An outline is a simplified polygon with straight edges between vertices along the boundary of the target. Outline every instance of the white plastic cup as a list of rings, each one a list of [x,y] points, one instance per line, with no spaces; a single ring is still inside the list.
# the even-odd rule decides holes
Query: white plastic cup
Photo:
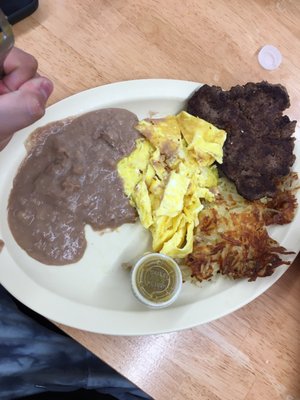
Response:
[[[131,284],[134,295],[140,302],[148,307],[158,309],[168,307],[177,299],[182,287],[182,276],[181,271],[178,265],[171,257],[158,253],[148,253],[140,258],[133,267],[131,274]]]

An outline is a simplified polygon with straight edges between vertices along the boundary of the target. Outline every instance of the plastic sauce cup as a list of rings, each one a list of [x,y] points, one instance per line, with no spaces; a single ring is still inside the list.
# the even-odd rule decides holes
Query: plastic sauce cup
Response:
[[[143,256],[137,261],[133,267],[131,275],[131,282],[133,293],[138,300],[145,305],[151,308],[163,308],[169,306],[175,301],[179,294],[182,286],[182,276],[181,271],[177,263],[171,257],[158,253],[150,253]]]

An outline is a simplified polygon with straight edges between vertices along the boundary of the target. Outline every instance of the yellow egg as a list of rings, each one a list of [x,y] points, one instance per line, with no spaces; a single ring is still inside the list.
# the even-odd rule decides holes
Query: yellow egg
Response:
[[[155,170],[151,164],[148,164],[145,175],[145,182],[149,188],[149,185],[150,187],[151,183],[155,177],[156,172],[155,171]]]
[[[185,217],[181,214],[176,217],[172,218],[170,217],[162,216],[155,218],[153,225],[149,228],[152,234],[153,241],[152,245],[155,252],[160,252],[165,242],[169,241],[174,235],[178,229],[180,225],[183,218]]]
[[[185,215],[188,222],[192,224],[193,223],[196,227],[198,224],[198,215],[199,213],[203,208],[204,207],[200,199],[197,195],[193,193],[192,195],[187,195],[186,198],[185,205],[183,209]]]
[[[133,151],[128,157],[121,159],[118,163],[117,168],[118,172],[121,177],[123,181],[124,190],[126,195],[130,197],[136,185],[142,178],[145,173],[148,167],[150,156],[154,149],[148,141],[144,139],[137,139],[136,143],[136,147]]]
[[[159,149],[161,154],[165,154],[168,158],[174,156],[174,154],[177,154],[181,141],[181,134],[180,130],[176,116],[169,116],[163,119],[151,120],[143,120],[138,124],[137,128],[149,141],[155,148]]]
[[[141,222],[145,228],[149,229],[152,235],[152,243],[153,251],[161,252],[175,258],[182,258],[193,251],[193,240],[194,228],[199,224],[199,215],[207,202],[212,202],[215,198],[212,189],[218,185],[218,174],[216,166],[212,165],[215,161],[222,162],[223,151],[222,147],[226,138],[226,133],[205,121],[184,112],[180,112],[177,116],[169,116],[163,119],[140,121],[136,128],[145,138],[137,140],[136,149],[127,157],[118,162],[118,172],[123,181],[125,193],[129,198],[132,205],[136,207]]]
[[[223,152],[222,148],[226,139],[226,135],[225,131],[221,130],[204,120],[193,116],[184,111],[177,116],[177,117],[181,131],[188,145],[188,150],[192,151],[199,163],[204,166],[213,164],[215,160],[220,163],[222,163]]]
[[[171,171],[168,181],[165,187],[162,199],[159,207],[156,212],[156,216],[167,216],[174,217],[178,215],[182,211],[184,203],[184,197],[187,191],[187,189],[190,183],[190,179],[189,178],[174,171]]]
[[[149,228],[152,224],[153,223],[152,212],[152,206],[147,187],[144,181],[140,181],[135,187],[132,197],[133,200],[138,212],[139,216],[141,222],[145,228]]]
[[[218,174],[217,167],[214,165],[210,167],[201,167],[200,172],[197,178],[197,183],[199,187],[206,187],[210,188],[212,187],[216,187],[218,183]]]
[[[166,163],[165,163],[163,158],[161,157],[159,149],[156,149],[153,153],[150,160],[152,166],[154,170],[156,175],[160,180],[165,181],[168,177],[168,172],[166,169]]]
[[[174,235],[169,241],[165,243],[161,251],[163,253],[175,258],[182,258],[193,251],[193,234],[194,226],[193,224],[189,224],[182,220],[182,223],[179,228]]]

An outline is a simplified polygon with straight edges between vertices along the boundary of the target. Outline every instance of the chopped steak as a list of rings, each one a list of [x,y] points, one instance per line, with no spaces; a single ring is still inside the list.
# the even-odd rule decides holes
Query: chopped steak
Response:
[[[227,132],[228,136],[224,146],[224,152],[223,163],[220,167],[227,177],[231,179],[235,184],[239,193],[250,201],[266,196],[274,196],[278,179],[288,174],[295,159],[293,152],[294,142],[292,135],[295,129],[296,121],[291,121],[287,116],[283,116],[283,111],[290,106],[288,93],[282,85],[274,85],[267,82],[249,83],[243,86],[236,86],[227,91],[223,91],[220,87],[204,85],[192,95],[188,102],[187,111],[192,114],[210,122]]]

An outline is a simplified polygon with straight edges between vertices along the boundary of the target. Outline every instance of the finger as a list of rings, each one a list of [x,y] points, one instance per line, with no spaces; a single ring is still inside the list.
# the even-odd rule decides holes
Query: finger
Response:
[[[47,100],[53,89],[52,83],[47,78],[34,78],[21,86],[20,90],[0,96],[0,142],[4,141],[11,136],[14,132],[31,124],[40,118],[44,115]]]
[[[5,93],[5,89],[6,87],[6,92],[18,90],[22,84],[29,80],[33,78],[37,72],[38,64],[35,58],[31,55],[17,48],[13,48],[6,58],[4,62],[4,72],[5,76],[2,80],[2,83],[0,87],[0,93]]]
[[[20,86],[19,91],[31,91],[33,92],[38,91],[42,91],[47,99],[48,99],[51,94],[53,90],[53,84],[48,78],[44,77],[42,77],[38,74],[36,74],[34,78],[26,82]]]
[[[9,93],[11,92],[5,84],[3,80],[0,80],[0,95]],[[37,71],[33,77],[34,78],[41,77],[41,76]]]

